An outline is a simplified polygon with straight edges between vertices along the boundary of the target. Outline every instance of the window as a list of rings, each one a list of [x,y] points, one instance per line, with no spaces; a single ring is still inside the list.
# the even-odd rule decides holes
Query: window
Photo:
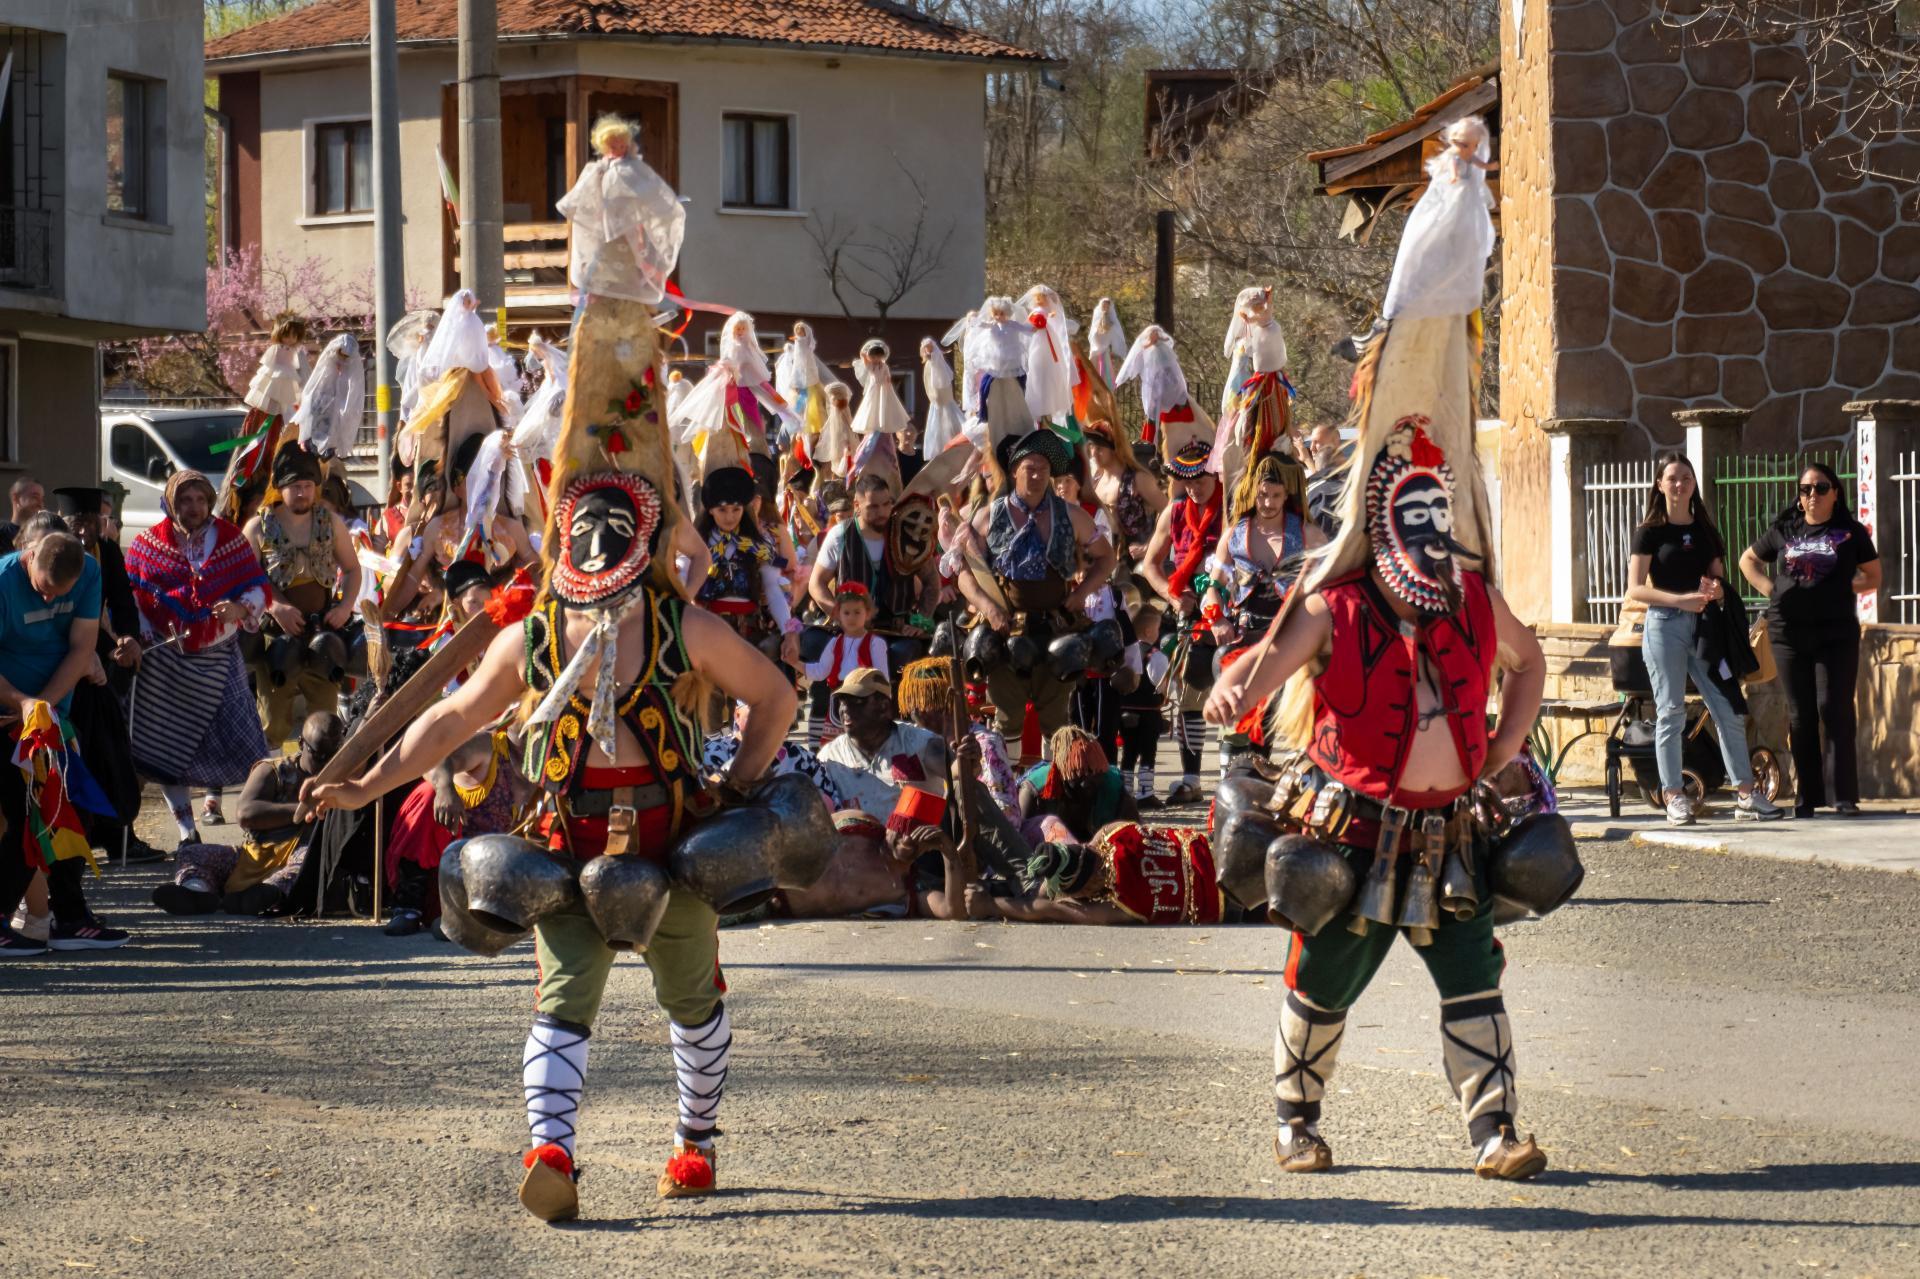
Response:
[[[14,420],[17,397],[16,375],[18,364],[18,345],[12,340],[0,340],[0,456],[8,460],[15,460],[18,454]]]
[[[361,120],[320,124],[314,127],[314,152],[312,161],[313,191],[312,213],[317,216],[369,213],[373,210],[372,137],[370,121]]]
[[[145,430],[138,425],[122,422],[114,425],[109,436],[109,458],[114,469],[133,478],[157,485],[165,482],[173,469],[164,452]]]
[[[736,114],[723,115],[724,156],[723,206],[739,208],[787,210],[793,208],[790,117]]]
[[[162,209],[159,156],[163,154],[164,93],[160,83],[116,73],[108,75],[105,112],[107,177],[105,202],[108,212],[125,218],[156,220]]]

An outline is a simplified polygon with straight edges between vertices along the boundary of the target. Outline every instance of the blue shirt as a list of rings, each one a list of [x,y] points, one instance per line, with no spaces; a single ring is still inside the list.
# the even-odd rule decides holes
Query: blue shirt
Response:
[[[22,695],[36,695],[46,686],[70,651],[69,632],[75,620],[98,620],[101,606],[101,574],[95,559],[86,556],[76,586],[49,602],[35,590],[19,553],[0,558],[0,677]],[[70,694],[56,707],[63,715],[69,710]]]

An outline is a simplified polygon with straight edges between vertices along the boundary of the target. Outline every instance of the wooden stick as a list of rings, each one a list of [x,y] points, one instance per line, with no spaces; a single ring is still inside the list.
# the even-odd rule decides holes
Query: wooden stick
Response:
[[[382,917],[382,904],[384,881],[384,863],[386,828],[384,817],[384,795],[376,799],[374,807],[375,828],[373,849],[372,918],[377,925]]]
[[[377,707],[346,740],[330,762],[315,775],[317,785],[347,781],[438,698],[444,685],[479,657],[501,629],[484,610],[471,618],[391,697]],[[302,813],[298,819],[311,822],[312,814]]]

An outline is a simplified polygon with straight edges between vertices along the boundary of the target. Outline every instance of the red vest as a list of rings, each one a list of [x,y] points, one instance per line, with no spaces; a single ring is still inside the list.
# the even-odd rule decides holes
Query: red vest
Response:
[[[1207,835],[1199,830],[1124,822],[1104,827],[1092,844],[1108,865],[1111,901],[1134,919],[1150,924],[1217,924],[1221,921],[1223,904]]]
[[[1410,635],[1402,635],[1400,621],[1379,601],[1363,570],[1319,589],[1330,610],[1331,645],[1325,670],[1315,679],[1314,727],[1306,753],[1331,777],[1360,794],[1381,802],[1393,800],[1418,727],[1416,646],[1423,652],[1440,692],[1440,701],[1467,782],[1446,799],[1463,792],[1480,773],[1488,754],[1487,707],[1497,643],[1492,605],[1482,576],[1472,572],[1461,572],[1463,606],[1457,614],[1422,621]]]

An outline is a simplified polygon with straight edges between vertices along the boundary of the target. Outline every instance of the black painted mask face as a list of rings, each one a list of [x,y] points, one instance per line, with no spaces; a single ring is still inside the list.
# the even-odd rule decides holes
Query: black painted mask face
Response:
[[[609,488],[590,493],[577,503],[570,518],[568,557],[570,566],[584,575],[597,575],[623,560],[631,548],[638,527],[632,501],[625,493]]]
[[[661,510],[657,492],[642,478],[624,473],[607,473],[574,481],[556,508],[556,529],[560,542],[551,586],[556,597],[569,604],[592,605],[625,593],[651,562],[652,537],[659,524]]]
[[[1462,549],[1453,536],[1452,473],[1443,456],[1418,426],[1412,426],[1405,440],[1384,450],[1371,467],[1366,496],[1366,514],[1375,567],[1390,591],[1421,612],[1436,616],[1453,611],[1459,604],[1458,552]]]

